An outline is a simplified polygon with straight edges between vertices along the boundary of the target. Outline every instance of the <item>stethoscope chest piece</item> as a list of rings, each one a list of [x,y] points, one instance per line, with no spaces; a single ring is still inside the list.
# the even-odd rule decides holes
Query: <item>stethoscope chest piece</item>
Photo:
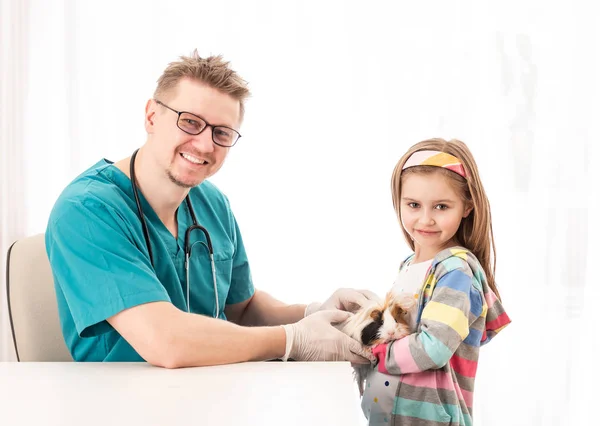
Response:
[[[188,193],[185,199],[193,224],[186,229],[184,240],[187,304],[187,311],[191,314],[190,305],[190,260],[193,247],[197,244],[203,244],[207,249],[210,257],[211,269],[215,299],[215,308],[214,317],[218,318],[220,312],[214,255],[212,242],[208,230],[202,226],[198,224],[196,217],[190,198]],[[143,233],[152,267],[155,267],[153,252],[151,247],[149,230],[144,216],[139,197],[134,165],[138,150],[137,148],[131,156],[130,167],[130,173],[132,188]],[[197,241],[191,244],[191,233],[195,230],[200,230],[204,234],[206,241]]]

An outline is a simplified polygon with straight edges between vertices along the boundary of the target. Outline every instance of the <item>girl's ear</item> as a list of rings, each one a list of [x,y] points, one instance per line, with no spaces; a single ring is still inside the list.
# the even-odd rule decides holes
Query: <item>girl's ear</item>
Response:
[[[469,205],[467,206],[466,206],[463,214],[463,218],[469,217],[467,216],[472,212],[473,208],[473,206]]]

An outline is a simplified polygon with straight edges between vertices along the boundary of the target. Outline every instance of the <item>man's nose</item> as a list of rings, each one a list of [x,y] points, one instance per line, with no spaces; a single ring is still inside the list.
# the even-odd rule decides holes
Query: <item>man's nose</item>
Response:
[[[195,147],[199,150],[203,152],[211,152],[215,150],[214,143],[212,137],[212,127],[206,126],[200,134],[195,136],[193,143]]]

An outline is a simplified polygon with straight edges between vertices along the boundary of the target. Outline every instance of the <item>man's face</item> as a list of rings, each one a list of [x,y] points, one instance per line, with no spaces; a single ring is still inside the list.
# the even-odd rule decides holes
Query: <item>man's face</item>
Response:
[[[213,127],[207,127],[198,135],[190,135],[177,126],[178,114],[158,104],[154,101],[149,101],[146,110],[146,129],[149,135],[148,144],[153,158],[160,169],[165,171],[166,175],[172,182],[181,187],[192,188],[214,174],[221,168],[229,149],[215,144],[212,138]],[[174,110],[187,112],[197,115],[212,125],[222,125],[239,131],[240,103],[230,96],[191,79],[182,79],[174,89],[163,99],[157,99]]]

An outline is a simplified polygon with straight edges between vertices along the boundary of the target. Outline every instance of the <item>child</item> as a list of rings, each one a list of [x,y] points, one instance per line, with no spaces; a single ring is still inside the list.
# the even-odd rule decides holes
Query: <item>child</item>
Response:
[[[370,424],[443,425],[472,425],[474,382],[480,346],[486,343],[510,322],[501,304],[501,299],[495,284],[495,251],[489,204],[472,154],[463,142],[456,140],[430,139],[414,145],[398,162],[392,176],[393,204],[406,239],[414,253],[402,262],[393,291],[413,293],[417,303],[414,314],[410,319],[413,328],[410,336],[373,347],[373,353],[377,359],[377,366],[368,376],[361,407]]]

